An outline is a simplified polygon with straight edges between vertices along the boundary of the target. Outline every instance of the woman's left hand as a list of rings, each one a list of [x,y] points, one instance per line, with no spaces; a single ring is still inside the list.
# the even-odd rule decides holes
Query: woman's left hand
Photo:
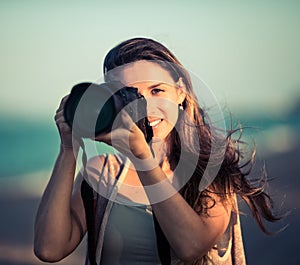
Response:
[[[120,113],[120,117],[121,121],[117,124],[122,124],[111,131],[112,132],[101,134],[95,137],[94,140],[104,142],[112,146],[132,160],[132,162],[138,160],[143,160],[147,159],[152,158],[152,154],[148,144],[143,133],[139,127],[135,124],[127,112],[124,110]]]

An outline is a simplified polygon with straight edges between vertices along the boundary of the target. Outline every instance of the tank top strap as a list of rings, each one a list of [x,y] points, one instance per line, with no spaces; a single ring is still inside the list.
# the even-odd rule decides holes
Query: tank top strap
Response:
[[[121,154],[117,154],[113,155],[109,154],[107,157],[107,161],[106,166],[109,167],[105,171],[114,176],[115,176],[115,180],[109,194],[108,193],[106,198],[100,195],[98,197],[96,209],[96,215],[97,217],[95,221],[95,227],[99,228],[96,239],[96,263],[100,264],[103,245],[105,231],[108,220],[112,207],[117,195],[119,189],[124,180],[128,170],[130,162],[130,160],[126,157]]]

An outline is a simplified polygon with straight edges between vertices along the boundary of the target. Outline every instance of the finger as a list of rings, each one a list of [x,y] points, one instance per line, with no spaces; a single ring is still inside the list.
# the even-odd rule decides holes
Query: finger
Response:
[[[61,101],[59,107],[56,112],[62,111],[68,98],[69,98],[69,94],[65,96],[61,99]]]
[[[64,110],[63,109],[64,106],[60,106],[56,111],[56,114],[63,113]]]
[[[54,120],[57,122],[66,122],[63,112],[61,112],[63,111],[59,112],[54,116]]]
[[[56,124],[58,125],[65,124],[69,127],[70,127],[66,121],[65,121],[64,117],[57,117],[55,120]]]
[[[63,116],[59,116],[55,118],[56,123],[66,123],[67,124]]]
[[[60,131],[63,132],[71,133],[72,132],[68,124],[64,123],[60,123],[59,126]]]
[[[125,128],[129,129],[127,130],[132,130],[135,125],[136,127],[136,125],[133,121],[129,114],[128,115],[127,111],[123,110],[121,112],[122,125],[123,124]]]
[[[67,100],[69,98],[70,94],[65,95],[62,99],[61,102],[62,103],[64,104]]]
[[[110,133],[106,133],[100,134],[93,138],[92,139],[96,141],[104,142],[108,144],[111,144],[111,137],[112,139],[111,131]]]
[[[65,116],[64,115],[64,111],[62,110],[58,110],[55,115],[55,117]]]

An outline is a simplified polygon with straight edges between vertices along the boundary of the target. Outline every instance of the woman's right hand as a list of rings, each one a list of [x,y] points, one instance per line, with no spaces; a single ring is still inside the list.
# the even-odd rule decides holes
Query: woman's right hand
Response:
[[[65,150],[72,150],[77,151],[79,148],[79,144],[78,142],[72,133],[72,131],[70,127],[67,123],[64,117],[64,108],[69,95],[66,95],[66,96],[62,98],[61,102],[58,109],[57,109],[55,117],[55,121],[60,135],[61,143],[61,147]]]

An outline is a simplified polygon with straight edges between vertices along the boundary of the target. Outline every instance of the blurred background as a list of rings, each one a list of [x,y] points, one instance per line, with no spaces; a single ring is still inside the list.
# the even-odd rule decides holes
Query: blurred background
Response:
[[[103,59],[108,50],[125,39],[140,36],[154,38],[170,48],[187,69],[199,77],[210,87],[222,107],[232,113],[234,124],[252,127],[244,130],[246,138],[257,142],[258,164],[265,164],[271,181],[269,187],[279,213],[289,212],[288,216],[277,224],[268,226],[272,232],[286,227],[282,232],[270,237],[263,235],[254,222],[248,210],[241,204],[244,214],[241,218],[248,264],[300,264],[300,254],[297,248],[300,216],[299,209],[300,133],[300,1],[178,1],[64,1],[2,1],[0,3],[0,31],[1,35],[0,50],[0,202],[0,265],[16,264],[20,265],[41,264],[33,255],[32,247],[34,218],[40,198],[49,177],[59,149],[59,139],[53,117],[62,97],[69,92],[74,84],[83,81],[95,81],[101,77]],[[83,264],[85,243],[83,243],[72,255],[57,264]]]

